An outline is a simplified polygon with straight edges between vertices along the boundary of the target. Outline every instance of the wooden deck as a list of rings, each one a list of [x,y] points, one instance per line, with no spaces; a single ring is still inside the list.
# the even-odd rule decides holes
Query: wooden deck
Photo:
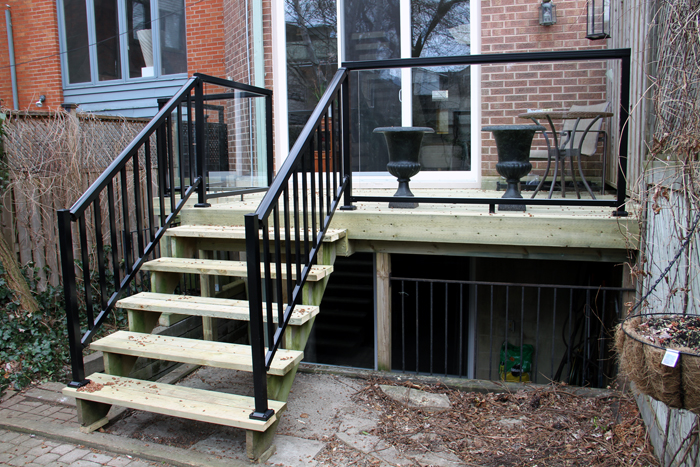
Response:
[[[619,218],[612,216],[613,208],[553,207],[529,206],[525,212],[498,212],[490,214],[487,205],[421,204],[417,209],[389,209],[387,203],[357,203],[355,211],[336,211],[331,228],[347,230],[349,248],[346,255],[356,251],[472,256],[492,256],[516,258],[581,260],[590,261],[626,261],[628,249],[637,249],[639,228],[636,217]],[[183,224],[243,225],[243,215],[255,211],[263,194],[253,194],[242,197],[223,198],[207,209],[186,208],[181,215]],[[499,198],[504,192],[477,190],[429,190],[413,189],[414,196],[451,197],[488,197]],[[357,196],[392,196],[395,190],[391,189],[354,190]],[[569,200],[576,196],[567,193]]]

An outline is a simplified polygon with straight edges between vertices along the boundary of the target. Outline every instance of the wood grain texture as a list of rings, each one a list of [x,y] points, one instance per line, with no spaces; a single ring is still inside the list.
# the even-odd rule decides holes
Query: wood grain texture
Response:
[[[249,305],[248,301],[243,300],[163,294],[147,292],[140,293],[120,300],[116,303],[117,308],[139,311],[146,311],[158,313],[172,313],[230,319],[245,321],[249,321]],[[319,310],[318,306],[302,305],[296,307],[290,319],[290,325],[296,326],[301,325],[318,314]],[[274,323],[276,322],[277,310],[275,305],[273,312]],[[266,310],[265,303],[262,310]]]
[[[88,377],[94,384],[103,385],[93,392],[86,390],[80,391],[74,388],[64,388],[63,394],[77,399],[106,404],[111,404],[168,415],[256,431],[264,431],[276,421],[278,414],[286,408],[285,402],[269,400],[267,405],[275,411],[275,415],[265,422],[250,419],[249,415],[254,411],[254,399],[250,397],[158,383],[95,373]]]
[[[142,266],[142,270],[156,272],[202,274],[241,277],[247,277],[247,266],[245,262],[241,261],[211,260],[204,259],[170,258],[166,257],[147,262]],[[333,267],[329,265],[322,265],[318,266],[312,266],[308,278],[309,281],[317,281],[321,280],[327,276],[333,271]],[[282,263],[282,278],[286,278],[286,265]],[[277,274],[273,265],[272,278],[276,278]],[[296,280],[296,271],[293,267],[292,278]]]
[[[252,372],[252,355],[250,346],[244,345],[210,341],[122,331],[118,331],[110,335],[93,342],[90,347],[94,350],[99,350],[105,353],[126,355],[130,356],[172,361],[184,363]],[[281,349],[277,352],[268,372],[269,374],[283,376],[303,359],[303,352],[299,351]]]

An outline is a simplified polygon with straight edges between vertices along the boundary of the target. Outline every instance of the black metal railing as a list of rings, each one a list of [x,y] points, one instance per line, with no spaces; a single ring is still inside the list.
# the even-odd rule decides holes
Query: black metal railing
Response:
[[[489,205],[492,212],[501,198],[454,198],[355,196],[352,192],[352,166],[350,142],[350,92],[352,71],[435,66],[597,60],[620,60],[620,137],[618,152],[617,196],[615,200],[549,199],[508,199],[511,204],[561,206],[609,206],[615,208],[614,215],[625,216],[627,149],[628,145],[626,123],[629,112],[630,49],[502,54],[354,62],[347,62],[339,69],[300,135],[256,212],[248,215],[245,219],[255,403],[255,409],[250,418],[267,420],[274,412],[268,407],[266,372],[280,344],[294,308],[302,300],[302,290],[336,208],[354,210],[353,202],[375,202],[398,201],[427,203],[474,204]],[[283,257],[287,263],[283,270]]]
[[[593,199],[519,199],[509,198],[507,203],[516,205],[611,207],[615,208],[614,216],[626,216],[625,206],[627,195],[627,173],[628,141],[627,122],[629,115],[629,103],[631,49],[604,49],[602,50],[588,50],[494,54],[446,57],[394,59],[390,60],[345,62],[341,64],[353,80],[353,72],[368,70],[382,70],[404,68],[462,65],[483,65],[543,62],[560,62],[604,60],[620,60],[620,98],[618,115],[619,119],[620,136],[617,148],[618,153],[617,194],[615,200]],[[351,183],[344,196],[344,205],[340,209],[350,209],[355,202],[398,202],[456,204],[476,204],[489,205],[491,212],[495,212],[495,206],[503,200],[499,198],[490,198],[472,197],[468,198],[446,197],[416,197],[354,196]]]
[[[136,282],[139,270],[145,261],[160,256],[159,243],[190,197],[197,192],[197,207],[208,207],[208,177],[205,102],[255,98],[265,99],[267,180],[268,186],[272,179],[272,95],[271,91],[196,73],[168,102],[159,102],[160,111],[70,209],[58,210],[58,226],[72,371],[72,387],[86,384],[82,351],[91,341],[114,309],[116,302]],[[215,193],[222,196],[262,190],[266,187]],[[215,94],[205,94],[205,86],[225,91]]]
[[[614,379],[616,368],[613,346],[614,328],[625,316],[624,294],[633,294],[636,289],[617,287],[422,279],[391,276],[394,310],[392,370],[420,374],[466,377],[487,380],[529,381],[537,383],[556,381],[574,385],[604,388]],[[511,372],[507,361],[518,366]]]
[[[349,144],[349,94],[347,74],[342,68],[336,74],[297,140],[256,212],[246,215],[245,219],[251,337],[255,392],[255,411],[250,418],[267,420],[274,412],[267,405],[266,371],[282,341],[285,330],[295,306],[302,302],[302,290],[319,251],[322,241],[343,193],[350,183],[350,162],[347,151]]]

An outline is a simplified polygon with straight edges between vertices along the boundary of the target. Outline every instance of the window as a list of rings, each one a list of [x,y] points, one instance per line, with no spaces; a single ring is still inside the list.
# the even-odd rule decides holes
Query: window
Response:
[[[284,0],[284,9],[275,13],[285,20],[286,80],[275,81],[276,92],[287,96],[288,122],[280,122],[275,135],[289,133],[289,148],[293,144],[341,61],[376,60],[415,57],[433,57],[479,53],[480,13],[478,2],[464,0]],[[444,66],[355,72],[351,92],[353,170],[358,176],[354,181],[356,187],[394,187],[397,181],[386,172],[388,157],[381,135],[373,134],[373,128],[384,126],[429,126],[436,132],[423,138],[422,172],[413,178],[412,186],[480,187],[480,153],[470,149],[479,146],[480,95],[478,66]]]
[[[68,86],[139,80],[183,73],[187,72],[184,0],[58,0],[59,12],[62,16],[61,27],[61,45],[63,53],[64,84]]]

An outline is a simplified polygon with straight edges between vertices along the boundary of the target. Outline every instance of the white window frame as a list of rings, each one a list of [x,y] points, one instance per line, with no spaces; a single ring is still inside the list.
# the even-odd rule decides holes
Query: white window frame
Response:
[[[101,81],[98,79],[97,50],[93,0],[85,0],[88,30],[88,51],[90,58],[90,72],[91,80],[79,83],[69,83],[68,76],[68,64],[65,23],[63,0],[56,0],[57,4],[59,39],[59,44],[61,55],[62,81],[64,89],[75,89],[98,86],[119,85],[130,83],[144,83],[164,79],[187,78],[187,72],[166,75],[161,73],[160,28],[156,26],[152,27],[153,47],[152,45],[154,75],[147,77],[138,77],[132,78],[128,77],[129,65],[127,35],[123,33],[126,29],[126,9],[125,0],[118,0],[117,4],[118,10],[118,22],[120,34],[119,40],[121,73],[122,77],[118,79]],[[159,0],[151,0],[150,6],[152,22],[157,25],[159,14]]]
[[[411,179],[411,187],[422,188],[481,188],[481,66],[472,64],[471,69],[471,156],[471,164],[474,169],[470,171],[422,171]],[[289,147],[287,92],[287,74],[284,0],[272,1],[273,52],[273,72],[274,80],[273,91],[275,111],[275,166],[279,168],[288,155]],[[353,187],[358,188],[396,188],[396,179],[387,172],[353,172]],[[401,50],[402,57],[411,57],[411,27],[410,0],[400,0]],[[470,9],[470,35],[472,55],[481,53],[481,1],[471,0]],[[412,126],[412,112],[411,69],[402,69],[401,73],[403,86],[408,87],[409,92],[402,92],[402,126]],[[340,40],[344,37],[342,0],[336,0],[337,9],[338,43],[339,68],[345,57],[344,43]]]

